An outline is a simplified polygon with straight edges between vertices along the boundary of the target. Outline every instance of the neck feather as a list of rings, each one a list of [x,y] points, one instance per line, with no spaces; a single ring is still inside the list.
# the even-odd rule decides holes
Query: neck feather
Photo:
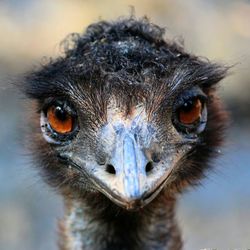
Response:
[[[68,198],[65,200],[66,208],[65,219],[60,223],[61,239],[59,244],[61,250],[110,250],[132,250],[147,249],[145,250],[155,249],[178,250],[182,248],[181,240],[178,228],[175,221],[175,198],[168,197],[162,193],[145,208],[135,212],[128,212],[118,207],[102,195],[98,194],[90,195],[81,199]]]

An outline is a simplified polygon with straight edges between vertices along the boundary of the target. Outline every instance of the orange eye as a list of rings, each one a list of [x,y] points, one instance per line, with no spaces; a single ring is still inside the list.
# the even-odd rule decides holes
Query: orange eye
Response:
[[[71,132],[73,129],[73,118],[66,110],[59,106],[52,106],[48,108],[47,113],[47,118],[49,123],[53,130],[54,130],[58,133],[64,134],[67,133]]]
[[[192,99],[185,102],[183,106],[179,109],[179,120],[182,124],[186,125],[190,125],[200,120],[202,114],[202,110],[203,106],[201,100],[198,98],[194,98],[196,99]]]

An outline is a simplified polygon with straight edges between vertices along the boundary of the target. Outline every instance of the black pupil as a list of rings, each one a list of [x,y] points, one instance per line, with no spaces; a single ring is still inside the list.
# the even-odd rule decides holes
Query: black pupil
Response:
[[[63,121],[67,120],[68,119],[68,115],[67,111],[62,108],[63,107],[58,106],[56,107],[55,108],[55,116],[56,116],[58,120]]]
[[[196,99],[192,99],[185,101],[186,102],[182,105],[181,109],[182,111],[187,113],[191,111],[193,109]]]

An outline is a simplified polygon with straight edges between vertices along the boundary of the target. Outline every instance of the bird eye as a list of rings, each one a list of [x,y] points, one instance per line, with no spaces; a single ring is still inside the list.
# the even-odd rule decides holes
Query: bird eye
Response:
[[[64,106],[60,106],[52,105],[47,110],[47,120],[52,129],[56,132],[60,134],[64,134],[68,133],[72,131],[74,126],[74,117],[70,113]]]
[[[186,125],[190,125],[200,121],[202,114],[203,103],[202,102],[198,97],[187,100],[187,101],[183,102],[185,103],[179,108],[178,113],[178,119],[181,124]]]
[[[207,121],[207,109],[206,105],[207,99],[206,95],[199,90],[194,90],[188,91],[179,97],[174,105],[175,105],[172,120],[173,124],[178,131],[187,134],[191,135],[195,135],[201,133],[205,129]]]
[[[77,121],[77,115],[76,111],[71,103],[66,100],[55,100],[51,98],[45,99],[44,105],[40,111],[40,123],[42,134],[45,140],[50,143],[55,144],[63,144],[70,143],[73,139],[79,130],[79,127]]]

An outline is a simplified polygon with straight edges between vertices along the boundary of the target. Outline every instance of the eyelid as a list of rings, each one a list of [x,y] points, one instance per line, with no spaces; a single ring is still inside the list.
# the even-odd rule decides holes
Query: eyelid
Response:
[[[39,103],[39,105],[36,112],[39,114],[42,112],[46,113],[46,112],[50,105],[51,106],[55,101],[56,103],[57,98],[53,97],[48,97],[50,98],[47,98],[43,100],[42,99]]]
[[[70,115],[75,116],[76,116],[76,112],[74,106],[70,101],[66,99],[60,98],[50,97],[52,98],[47,98],[43,103],[40,109],[39,108],[40,113],[42,110],[45,114],[46,113],[49,107],[54,106],[60,106],[64,108]]]
[[[181,107],[185,102],[190,101],[188,100],[198,99],[200,100],[202,104],[206,103],[208,99],[206,96],[200,95],[195,95],[188,98],[184,99],[183,100],[177,107],[177,109]]]
[[[199,88],[195,88],[195,89],[188,90],[186,91],[178,97],[177,98],[174,104],[175,108],[174,108],[175,110],[179,108],[187,101],[191,99],[198,98],[202,101],[203,105],[205,103],[207,103],[208,99],[207,95]]]

